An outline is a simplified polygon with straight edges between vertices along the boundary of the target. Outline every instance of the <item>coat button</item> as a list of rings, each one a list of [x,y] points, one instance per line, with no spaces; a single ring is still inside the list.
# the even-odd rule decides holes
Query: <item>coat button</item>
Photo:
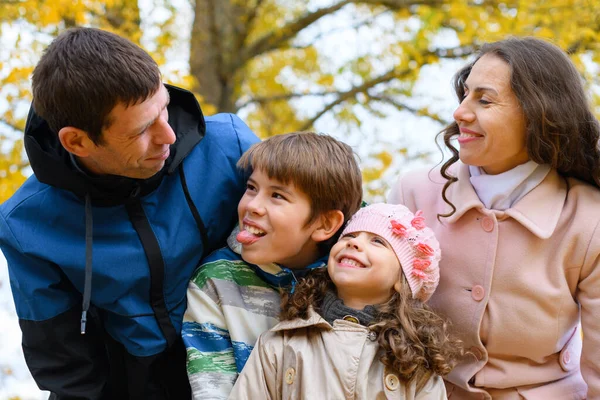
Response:
[[[377,334],[373,331],[369,331],[367,335],[367,338],[371,341],[376,341],[377,337]]]
[[[344,320],[357,324],[360,324],[359,319],[351,315],[347,315],[343,317],[343,321]]]
[[[492,218],[488,217],[484,217],[481,221],[481,225],[483,229],[487,232],[489,232],[493,231],[494,227],[494,221]]]
[[[481,301],[484,297],[485,295],[485,291],[483,287],[479,285],[474,285],[476,286],[473,286],[471,291],[472,297],[475,301]]]
[[[570,363],[571,359],[569,350],[566,350],[563,354],[563,363],[566,365]]]
[[[295,374],[295,369],[291,367],[287,369],[285,375],[285,379],[286,383],[290,385],[294,382]]]
[[[483,357],[483,353],[478,347],[474,346],[469,349],[469,350],[478,361],[482,359]]]
[[[392,391],[397,390],[399,387],[399,383],[400,385],[399,379],[396,375],[392,374],[388,374],[385,378],[385,384],[386,388]]]

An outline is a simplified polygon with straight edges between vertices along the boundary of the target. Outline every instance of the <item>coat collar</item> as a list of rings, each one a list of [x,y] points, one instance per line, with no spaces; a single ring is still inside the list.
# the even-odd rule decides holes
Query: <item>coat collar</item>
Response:
[[[334,328],[319,314],[310,306],[308,312],[308,319],[297,318],[290,320],[281,321],[270,330],[275,332],[280,331],[294,330],[303,328],[312,327],[325,328],[323,329],[330,330]]]
[[[567,195],[567,183],[558,173],[555,169],[551,170],[543,181],[510,208],[504,211],[487,210],[478,197],[470,182],[470,173],[467,165],[457,162],[452,170],[459,180],[450,186],[447,193],[448,200],[456,206],[456,212],[451,216],[444,219],[449,223],[455,223],[468,211],[473,208],[477,209],[485,214],[495,213],[497,217],[507,216],[513,218],[539,238],[546,239],[552,235],[558,223]]]

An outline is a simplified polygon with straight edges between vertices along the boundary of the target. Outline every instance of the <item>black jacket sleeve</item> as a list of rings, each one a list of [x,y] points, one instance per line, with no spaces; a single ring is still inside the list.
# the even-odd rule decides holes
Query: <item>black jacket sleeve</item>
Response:
[[[23,335],[22,344],[26,362],[36,382],[40,388],[51,392],[50,399],[61,400],[84,399],[88,400],[105,399],[111,398],[108,374],[109,370],[108,359],[103,337],[103,332],[97,313],[89,311],[86,332],[85,336],[80,333],[81,306],[75,306],[69,310],[48,320],[40,321],[19,320],[20,325]]]

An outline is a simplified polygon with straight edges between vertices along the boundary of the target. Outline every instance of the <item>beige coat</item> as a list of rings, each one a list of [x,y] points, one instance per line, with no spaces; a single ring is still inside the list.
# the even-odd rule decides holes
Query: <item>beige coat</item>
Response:
[[[543,182],[505,211],[488,210],[482,205],[470,183],[468,167],[457,162],[452,169],[459,180],[450,186],[446,196],[458,208],[452,217],[437,221],[436,214],[451,211],[440,196],[444,180],[437,169],[416,171],[401,178],[390,194],[389,202],[406,204],[411,210],[423,209],[428,225],[435,231],[442,248],[441,277],[440,285],[429,303],[436,310],[450,318],[471,353],[447,378],[449,398],[455,399],[508,399],[585,399],[600,399],[600,252],[600,190],[574,179],[564,179],[552,169]],[[580,372],[581,336],[577,328],[580,315],[584,334]]]
[[[307,320],[300,319],[281,322],[269,331],[261,335],[248,361],[238,379],[229,398],[254,400],[273,399],[340,400],[344,399],[363,400],[384,399],[421,400],[446,400],[446,393],[442,379],[436,375],[432,376],[419,393],[415,394],[416,383],[405,385],[400,382],[397,375],[387,370],[379,360],[380,354],[377,343],[370,340],[369,330],[364,326],[344,320],[335,320],[333,327],[315,312],[311,312]]]

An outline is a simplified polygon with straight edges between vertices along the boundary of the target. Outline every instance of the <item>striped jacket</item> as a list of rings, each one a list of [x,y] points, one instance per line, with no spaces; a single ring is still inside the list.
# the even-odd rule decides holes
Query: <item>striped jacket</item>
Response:
[[[322,258],[302,271],[292,271],[274,264],[264,265],[260,267],[244,262],[239,254],[239,243],[235,242],[235,231],[230,237],[229,246],[216,251],[209,255],[192,275],[187,292],[188,307],[184,316],[182,335],[187,352],[187,371],[192,389],[194,399],[226,399],[231,391],[238,376],[245,364],[260,334],[270,329],[279,322],[280,302],[279,287],[287,287],[292,284],[298,274],[312,268],[326,266],[326,258]]]

